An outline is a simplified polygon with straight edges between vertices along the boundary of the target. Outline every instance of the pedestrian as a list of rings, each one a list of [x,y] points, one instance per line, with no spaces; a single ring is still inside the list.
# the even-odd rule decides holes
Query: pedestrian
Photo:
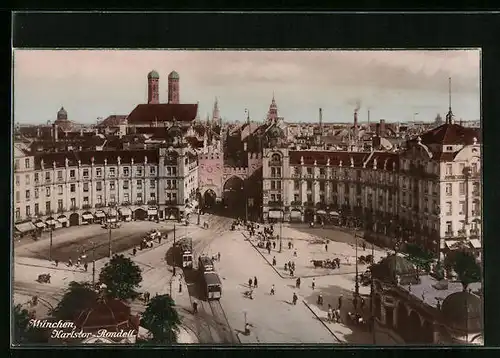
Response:
[[[293,255],[295,257],[297,257],[297,253],[295,249]]]
[[[364,298],[361,297],[360,303],[360,307],[361,311],[363,311],[365,303],[365,302]]]
[[[319,294],[317,300],[317,304],[320,306],[324,305],[323,304],[323,298],[322,294]]]
[[[254,288],[257,288],[258,287],[258,283],[257,278],[258,277],[254,276],[254,281],[253,282]]]
[[[294,275],[294,270],[292,269],[290,269],[290,276],[293,277]]]
[[[328,306],[328,311],[327,316],[328,322],[332,322],[333,320],[333,312],[332,307],[329,303]]]
[[[68,260],[68,265],[69,267],[73,266],[73,263],[71,259]]]
[[[366,249],[366,244],[364,241],[362,244],[363,251],[367,250]]]
[[[219,251],[217,254],[217,261],[220,261],[221,257],[221,255]]]
[[[340,310],[342,307],[343,294],[341,294],[338,299],[338,309]]]
[[[55,262],[55,266],[58,267],[59,262],[60,261],[56,259]]]
[[[274,283],[271,287],[270,295],[275,295],[275,288]]]
[[[297,293],[293,293],[293,295],[292,299],[293,305],[296,305],[298,298],[296,294]]]
[[[299,276],[296,280],[296,288],[300,289],[300,287],[301,281]]]
[[[84,270],[87,271],[88,269],[88,265],[86,261],[84,264]]]
[[[353,305],[355,310],[357,311],[358,299],[357,295],[355,295],[353,299]]]
[[[273,249],[276,249],[276,241],[273,241],[273,243],[272,246],[273,244]]]
[[[249,278],[248,282],[249,288],[252,288],[252,278]]]
[[[268,250],[268,254],[272,253],[271,252],[271,248],[269,245],[267,249]]]
[[[135,256],[137,252],[137,250],[134,246],[132,253],[134,257]]]
[[[277,263],[276,258],[277,257],[273,256],[272,265],[275,266],[276,266]]]
[[[312,283],[312,288],[314,291],[315,287],[315,278],[313,278]]]
[[[195,300],[193,303],[193,312],[194,314],[198,312],[197,308],[198,306],[197,302]]]
[[[292,261],[291,264],[292,270],[295,271],[295,262]]]
[[[288,266],[286,262],[284,265],[284,270],[287,271],[288,270]]]
[[[328,244],[325,244],[325,251],[328,252]]]
[[[183,292],[182,291],[182,284],[183,283],[179,282],[179,293]]]
[[[158,243],[161,244],[161,240],[162,238],[160,234],[158,237]]]
[[[245,335],[249,335],[250,333],[250,327],[249,323],[245,323]]]

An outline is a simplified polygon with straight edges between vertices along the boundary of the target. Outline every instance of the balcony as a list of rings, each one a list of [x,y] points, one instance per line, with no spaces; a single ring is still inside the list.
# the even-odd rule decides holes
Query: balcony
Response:
[[[280,161],[273,160],[269,161],[269,166],[277,166],[281,167],[283,164],[283,162],[281,161]]]
[[[314,175],[312,174],[307,174],[306,173],[305,178],[309,179],[313,179]]]
[[[149,205],[157,205],[157,200],[150,200],[146,203]]]
[[[82,205],[82,209],[86,210],[84,209],[90,209],[92,206],[89,204],[87,203]]]
[[[466,230],[462,229],[461,229],[457,231],[457,235],[460,236],[466,236]]]
[[[474,190],[476,191],[472,191],[472,196],[481,196],[481,192],[478,190]]]
[[[291,202],[290,205],[293,206],[302,206],[302,202],[298,200],[295,200]]]
[[[140,206],[144,204],[145,203],[141,200],[136,200],[134,204]]]
[[[445,237],[449,238],[452,237],[453,237],[453,231],[448,231],[446,232],[445,233]]]
[[[481,211],[475,210],[472,211],[472,216],[481,216]]]
[[[66,208],[62,207],[61,207],[57,209],[57,213],[64,213],[66,210]]]
[[[283,205],[283,201],[269,201],[268,204],[268,206],[275,207],[282,207]]]
[[[314,203],[312,202],[304,202],[303,205],[305,207],[311,208],[314,207]]]
[[[48,183],[52,182],[51,181],[51,179],[49,178],[45,178],[45,182]]]
[[[299,178],[300,179],[301,178],[301,174],[297,173],[293,173],[292,176],[292,178]]]
[[[177,200],[165,200],[165,205],[177,205]]]
[[[95,208],[102,208],[106,206],[104,203],[96,203],[95,206]]]
[[[71,211],[75,211],[79,210],[78,206],[74,205],[70,206],[70,208]]]
[[[123,206],[129,206],[132,204],[128,201],[125,201],[120,204]]]
[[[57,180],[59,182],[63,182],[64,180],[64,178],[62,177],[58,177]]]
[[[473,236],[479,236],[479,229],[471,229],[470,231],[470,235]]]

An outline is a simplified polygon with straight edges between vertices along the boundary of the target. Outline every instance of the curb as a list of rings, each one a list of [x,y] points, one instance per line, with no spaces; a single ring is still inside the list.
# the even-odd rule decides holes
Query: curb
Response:
[[[295,277],[290,277],[284,276],[272,265],[258,248],[251,242],[250,238],[246,236],[244,232],[241,232],[242,235],[251,245],[262,257],[269,266],[275,271],[277,275],[283,279],[295,279]]]
[[[316,313],[305,301],[306,300],[302,300],[302,301],[304,304],[311,312],[331,334],[338,342],[342,344],[346,343],[346,342],[338,338],[336,334],[328,327],[324,321],[320,319],[320,318]]]

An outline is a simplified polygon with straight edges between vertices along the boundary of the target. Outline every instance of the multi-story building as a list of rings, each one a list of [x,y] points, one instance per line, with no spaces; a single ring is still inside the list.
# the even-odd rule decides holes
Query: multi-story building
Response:
[[[311,222],[324,219],[332,212],[362,219],[369,234],[378,240],[392,240],[396,237],[417,243],[437,254],[459,242],[466,242],[479,251],[480,247],[481,199],[480,168],[480,148],[478,131],[455,124],[450,110],[446,123],[408,142],[406,150],[399,152],[358,152],[340,151],[294,150],[287,148],[265,148],[263,155],[263,220],[273,219],[296,220]]]
[[[184,146],[150,150],[138,150],[75,152],[65,152],[37,154],[33,157],[16,157],[15,174],[16,185],[14,206],[16,222],[28,219],[32,217],[55,226],[77,225],[86,220],[107,215],[132,216],[139,219],[152,218],[176,218],[184,212],[186,203],[195,196],[198,183],[198,167],[196,154]]]
[[[29,153],[22,143],[16,143],[14,146],[14,171],[13,196],[13,220],[16,225],[16,229],[21,232],[29,231],[34,228],[30,220],[34,215],[34,206],[33,204],[35,200],[34,183],[34,157],[28,154]]]

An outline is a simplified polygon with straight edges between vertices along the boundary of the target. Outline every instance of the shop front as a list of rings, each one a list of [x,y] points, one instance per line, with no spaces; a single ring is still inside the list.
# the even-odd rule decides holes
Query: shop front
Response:
[[[15,224],[15,228],[18,233],[21,237],[27,235],[31,234],[36,231],[36,227],[31,221],[27,221],[29,222],[26,222]]]
[[[158,219],[158,209],[155,207],[149,207],[147,210],[148,220],[153,221],[159,220]]]
[[[119,210],[119,214],[120,220],[125,221],[127,222],[132,220],[132,211],[131,209],[127,207],[128,208],[120,208]]]
[[[302,211],[299,209],[295,208],[290,211],[290,221],[293,222],[302,222]]]
[[[101,211],[96,211],[94,215],[95,219],[95,221],[101,224],[105,221],[106,217],[106,213],[105,215],[104,211],[100,210]]]
[[[271,223],[277,223],[283,220],[283,213],[281,210],[271,209],[270,208],[268,215],[268,222]]]
[[[90,212],[87,211],[82,214],[82,224],[84,225],[91,224],[94,220],[94,215]]]
[[[57,220],[61,225],[64,228],[68,226],[68,217],[67,219],[66,215],[59,215],[57,219]]]

